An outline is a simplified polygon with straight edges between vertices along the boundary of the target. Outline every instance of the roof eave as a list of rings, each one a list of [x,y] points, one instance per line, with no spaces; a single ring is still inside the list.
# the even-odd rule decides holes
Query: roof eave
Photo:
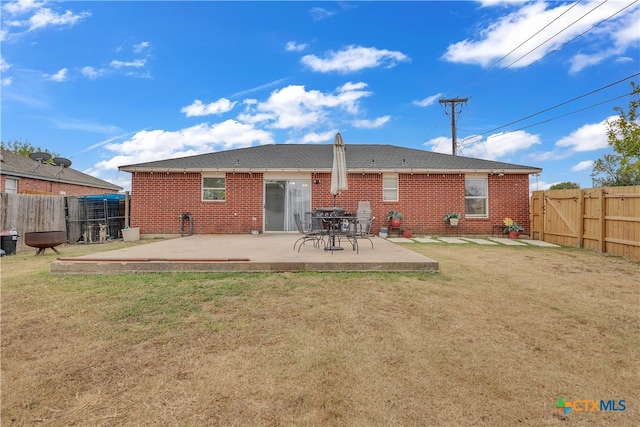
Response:
[[[332,169],[320,168],[212,168],[166,168],[144,167],[134,167],[124,166],[119,168],[120,171],[132,173],[140,172],[145,173],[157,172],[160,173],[228,173],[266,173],[270,172],[287,173],[330,173]],[[456,169],[422,168],[347,168],[347,173],[406,173],[425,174],[432,173],[453,174],[468,173],[507,174],[537,174],[542,172],[542,169],[538,168],[498,169]]]
[[[2,175],[8,176],[12,176],[20,178],[27,178],[41,181],[61,183],[69,184],[87,187],[103,189],[117,190],[121,190],[124,188],[114,184],[104,185],[100,185],[84,182],[70,180],[61,178],[49,177],[33,174],[21,172],[11,171],[3,171]]]

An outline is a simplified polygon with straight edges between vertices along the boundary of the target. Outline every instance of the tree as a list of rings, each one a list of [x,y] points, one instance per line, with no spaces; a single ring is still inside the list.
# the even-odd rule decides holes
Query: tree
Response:
[[[638,119],[638,109],[640,105],[640,87],[631,81],[632,89],[628,112],[620,107],[614,107],[614,111],[618,113],[619,117],[613,120],[606,120],[608,143],[614,150],[614,154],[608,154],[594,163],[592,174],[594,186],[615,186],[640,185],[640,123]]]
[[[5,141],[0,142],[0,145],[3,149],[25,157],[29,157],[29,155],[35,152],[44,152],[50,154],[52,158],[60,157],[58,153],[52,152],[46,149],[42,149],[41,147],[35,147],[27,141],[15,140],[14,141],[4,142]],[[49,159],[48,163],[52,163],[52,159]]]
[[[552,190],[573,189],[578,189],[580,188],[579,184],[571,182],[562,182],[551,186],[549,189]]]

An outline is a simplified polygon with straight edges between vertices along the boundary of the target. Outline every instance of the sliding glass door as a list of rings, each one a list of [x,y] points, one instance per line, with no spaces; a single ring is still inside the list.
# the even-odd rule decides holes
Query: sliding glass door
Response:
[[[311,205],[310,197],[311,179],[297,179],[265,179],[264,195],[265,199],[264,208],[264,228],[265,232],[290,231],[297,231],[293,217],[293,213],[297,211],[303,218],[305,213],[310,211]]]

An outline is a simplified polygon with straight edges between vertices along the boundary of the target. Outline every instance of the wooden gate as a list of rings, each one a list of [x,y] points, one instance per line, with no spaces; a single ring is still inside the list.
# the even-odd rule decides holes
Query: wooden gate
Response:
[[[585,189],[535,191],[532,195],[531,204],[531,238],[562,245],[596,250],[605,253],[640,259],[640,186],[616,187]]]

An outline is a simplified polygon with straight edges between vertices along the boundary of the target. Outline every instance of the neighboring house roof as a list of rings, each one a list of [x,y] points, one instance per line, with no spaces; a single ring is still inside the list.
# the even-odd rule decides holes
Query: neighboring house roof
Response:
[[[165,171],[169,172],[198,171],[233,171],[237,172],[286,171],[331,172],[333,158],[333,144],[312,145],[308,144],[272,144],[185,157],[121,166],[120,170],[130,172]],[[347,172],[399,172],[434,173],[483,172],[533,174],[541,172],[541,168],[451,155],[390,145],[359,144],[346,145]]]
[[[93,187],[97,189],[105,189],[119,191],[123,188],[113,184],[70,168],[65,168],[47,163],[42,163],[0,148],[1,157],[0,172],[3,175],[20,178],[27,178],[45,181],[50,181],[87,187]]]

